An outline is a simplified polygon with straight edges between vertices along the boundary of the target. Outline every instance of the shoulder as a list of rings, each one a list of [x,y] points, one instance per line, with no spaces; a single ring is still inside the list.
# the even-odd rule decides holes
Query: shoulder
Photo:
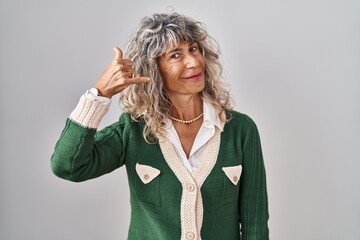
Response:
[[[120,115],[119,120],[119,122],[125,124],[130,124],[131,122],[131,117],[129,113],[125,112],[124,112]]]
[[[233,110],[230,110],[226,112],[227,117],[229,120],[228,124],[232,126],[243,127],[248,128],[252,128],[256,127],[255,121],[248,115],[244,113]]]
[[[227,134],[227,136],[235,136],[233,137],[238,138],[242,139],[241,142],[245,143],[247,138],[248,139],[257,139],[260,137],[257,125],[253,119],[249,116],[247,114],[231,110],[232,111],[227,111],[228,116],[230,120],[225,124],[224,130]]]
[[[127,127],[136,127],[143,128],[145,124],[145,122],[144,120],[140,118],[138,119],[134,119],[132,118],[130,113],[126,112],[123,112],[120,116],[118,122],[123,125]]]
[[[141,118],[137,119],[133,119],[130,113],[124,112],[123,112],[120,117],[118,122],[126,129],[130,132],[134,134],[142,133],[145,125],[145,121]]]
[[[96,137],[98,138],[102,138],[110,136],[115,134],[126,135],[130,134],[131,130],[134,128],[135,124],[139,124],[138,122],[134,122],[131,118],[130,114],[123,112],[125,113],[122,113],[117,121],[110,125],[109,125],[98,131],[97,130]]]

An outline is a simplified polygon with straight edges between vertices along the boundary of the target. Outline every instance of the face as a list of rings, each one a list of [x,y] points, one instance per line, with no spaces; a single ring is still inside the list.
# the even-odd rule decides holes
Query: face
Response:
[[[186,95],[193,94],[197,94],[203,90],[205,85],[205,61],[196,42],[191,43],[187,42],[181,42],[180,44],[169,50],[162,55],[158,60],[159,68],[164,80],[165,89],[170,97],[175,94]]]

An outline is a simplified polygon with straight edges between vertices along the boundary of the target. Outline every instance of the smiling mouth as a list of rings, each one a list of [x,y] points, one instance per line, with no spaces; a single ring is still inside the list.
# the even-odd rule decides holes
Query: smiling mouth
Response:
[[[202,75],[201,71],[199,74],[192,75],[192,76],[184,78],[187,80],[195,80],[199,79]]]

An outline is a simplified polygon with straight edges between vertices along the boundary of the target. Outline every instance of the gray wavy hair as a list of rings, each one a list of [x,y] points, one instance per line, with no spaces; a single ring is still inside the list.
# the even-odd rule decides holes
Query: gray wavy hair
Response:
[[[215,107],[219,112],[221,120],[228,121],[226,114],[221,114],[226,110],[231,110],[229,94],[225,87],[221,77],[222,67],[218,60],[219,56],[219,48],[215,40],[209,36],[203,24],[193,19],[177,13],[171,13],[169,14],[155,14],[151,17],[147,17],[143,18],[137,31],[129,38],[125,51],[125,56],[133,61],[133,67],[136,75],[150,77],[151,81],[144,84],[134,84],[127,87],[122,93],[120,99],[124,107],[124,111],[130,114],[131,118],[135,121],[144,121],[145,125],[143,135],[147,142],[155,142],[158,137],[165,137],[166,133],[165,127],[169,112],[172,105],[164,87],[164,82],[158,66],[158,60],[167,50],[176,46],[183,41],[197,43],[205,61],[205,88],[199,93],[203,100]]]

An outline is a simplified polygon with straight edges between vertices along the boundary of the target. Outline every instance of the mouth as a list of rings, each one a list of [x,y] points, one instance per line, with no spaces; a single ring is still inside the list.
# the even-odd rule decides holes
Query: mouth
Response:
[[[190,80],[197,80],[201,78],[203,73],[201,71],[200,73],[187,77],[186,77],[183,79]]]

